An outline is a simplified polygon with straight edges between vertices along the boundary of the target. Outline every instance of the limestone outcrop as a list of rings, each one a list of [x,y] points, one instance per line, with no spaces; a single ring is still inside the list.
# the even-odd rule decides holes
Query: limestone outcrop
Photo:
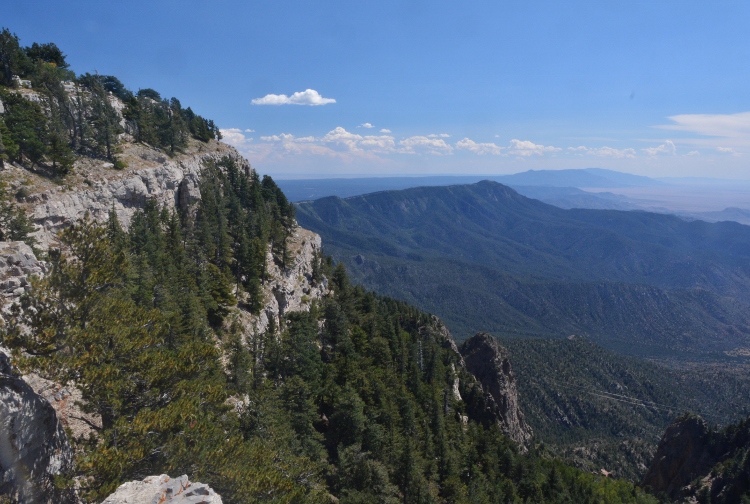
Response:
[[[112,169],[106,172],[108,177],[93,181],[89,180],[90,185],[72,188],[54,187],[26,198],[31,204],[31,217],[38,227],[34,237],[43,249],[54,243],[56,233],[66,226],[82,217],[87,213],[96,220],[103,221],[107,219],[110,211],[114,210],[123,226],[127,228],[134,213],[143,206],[146,200],[154,200],[161,206],[171,208],[196,202],[200,196],[198,185],[201,173],[207,164],[218,161],[226,156],[234,160],[241,169],[250,170],[250,165],[235,149],[224,144],[217,144],[215,149],[169,160],[165,156],[155,160],[162,163],[157,165],[150,157],[148,167],[118,172]],[[141,155],[147,157],[156,151],[144,151]]]
[[[0,295],[3,299],[5,305],[9,305],[14,300],[19,297],[30,288],[29,280],[30,276],[43,274],[46,270],[46,266],[44,262],[38,260],[30,246],[20,241],[0,242]]]
[[[141,481],[135,481],[124,483],[112,494],[104,500],[101,504],[161,504],[165,503],[176,504],[222,504],[222,499],[215,491],[205,484],[190,482],[187,476],[183,475],[178,478],[171,478],[165,474],[158,476],[150,476]]]
[[[73,491],[61,491],[54,488],[53,476],[67,474],[72,470],[73,454],[63,429],[52,406],[44,399],[35,393],[24,380],[13,374],[7,357],[0,352],[0,495],[7,495],[21,503],[51,503],[59,504],[78,502]]]
[[[505,434],[520,445],[525,446],[532,436],[532,430],[526,422],[519,405],[518,396],[515,380],[506,351],[492,336],[486,333],[480,332],[462,344],[460,350],[466,368],[477,380],[482,388],[484,401],[474,401],[469,403],[469,415],[485,423],[494,421],[498,423]]]
[[[240,312],[247,336],[251,338],[266,331],[272,322],[277,329],[285,313],[309,310],[312,301],[323,297],[327,290],[327,282],[324,278],[320,283],[313,280],[313,266],[321,252],[321,239],[318,234],[297,226],[288,238],[287,246],[291,259],[285,268],[276,264],[270,250],[267,254],[267,264],[266,279],[262,286],[264,298],[264,306],[259,315],[255,316],[245,312]]]

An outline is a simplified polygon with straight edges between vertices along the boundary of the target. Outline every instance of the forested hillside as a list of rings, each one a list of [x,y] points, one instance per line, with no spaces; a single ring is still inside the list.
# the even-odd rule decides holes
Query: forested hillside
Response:
[[[314,304],[309,313],[290,314],[282,328],[272,328],[252,341],[242,341],[232,317],[236,291],[234,266],[249,286],[263,275],[232,252],[231,244],[242,241],[234,232],[255,229],[258,220],[242,221],[242,216],[273,215],[278,205],[277,194],[228,166],[206,173],[197,210],[183,214],[146,206],[125,232],[113,218],[104,226],[85,220],[63,232],[61,239],[67,253],[51,253],[51,271],[23,300],[3,337],[3,344],[13,347],[17,366],[81,388],[86,411],[101,419],[92,437],[74,440],[77,455],[74,474],[85,497],[96,501],[125,481],[159,473],[184,474],[208,483],[230,502],[327,502],[333,494],[343,502],[586,502],[649,502],[649,498],[628,483],[595,476],[567,466],[535,448],[525,455],[493,424],[485,425],[465,416],[472,389],[462,389],[463,401],[449,393],[457,376],[468,387],[473,379],[459,367],[460,356],[447,343],[431,317],[405,304],[377,296],[349,283],[343,266],[320,262],[320,276],[329,278],[332,295]],[[273,256],[283,262],[283,248]]]
[[[750,347],[750,324],[747,307],[750,296],[750,228],[734,223],[686,222],[676,217],[642,212],[564,210],[521,196],[511,189],[490,181],[472,185],[422,188],[377,193],[345,199],[329,198],[298,204],[298,221],[323,236],[326,251],[349,266],[353,278],[369,288],[413,303],[442,317],[460,339],[482,329],[502,336],[553,336],[584,335],[612,349],[663,359],[725,359],[728,353]]]
[[[350,284],[344,266],[314,255],[307,281],[328,294],[307,300],[303,311],[286,313],[277,324],[271,316],[262,332],[247,330],[246,315],[264,312],[272,301],[266,291],[270,270],[287,271],[292,265],[288,244],[296,226],[294,209],[273,181],[230,157],[216,157],[216,125],[150,89],[129,93],[115,76],[75,75],[54,43],[23,46],[7,28],[0,33],[0,71],[2,156],[12,189],[0,197],[0,228],[4,239],[34,241],[34,233],[64,228],[46,251],[37,241],[37,253],[46,259],[43,277],[12,293],[13,304],[4,308],[0,345],[11,349],[15,376],[3,375],[3,383],[18,382],[21,373],[36,372],[63,391],[76,390],[86,429],[69,433],[74,459],[72,471],[46,479],[40,491],[52,502],[74,502],[73,488],[85,502],[99,502],[123,482],[164,473],[210,484],[228,502],[571,502],[655,502],[634,485],[571,468],[539,446],[520,447],[504,435],[485,407],[486,397],[438,320],[411,306]],[[214,150],[202,157],[197,199],[177,179],[162,205],[137,188],[172,170],[162,153],[184,161],[205,148]],[[102,209],[96,191],[105,191],[112,209],[106,222],[76,212],[82,208]],[[149,177],[124,179],[110,176],[130,163],[128,170],[149,169]],[[71,201],[79,205],[73,213],[54,213]],[[34,208],[37,231],[24,210]]]
[[[658,439],[676,416],[691,412],[702,415],[714,425],[725,425],[750,416],[750,380],[746,369],[728,369],[717,366],[709,370],[698,370],[689,368],[669,369],[637,358],[618,355],[582,338],[568,339],[504,339],[500,342],[508,348],[518,382],[520,404],[538,440],[544,442],[557,454],[588,470],[605,468],[618,476],[637,481],[643,477],[654,456]]]

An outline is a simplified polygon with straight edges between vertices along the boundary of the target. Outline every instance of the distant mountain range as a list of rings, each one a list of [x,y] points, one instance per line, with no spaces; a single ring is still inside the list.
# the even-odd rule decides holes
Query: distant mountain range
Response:
[[[601,168],[589,168],[585,169],[533,170],[515,174],[489,178],[510,186],[536,186],[559,187],[596,188],[643,187],[647,187],[664,185],[664,182],[643,176],[639,176]]]
[[[292,202],[313,200],[328,196],[348,197],[386,190],[396,190],[419,187],[471,184],[484,180],[490,180],[514,187],[583,188],[653,187],[665,184],[655,179],[599,168],[586,169],[534,170],[508,175],[397,177],[341,178],[288,180],[278,180],[277,183]],[[566,192],[552,192],[559,195]]]
[[[379,292],[408,301],[443,318],[459,339],[482,329],[503,336],[563,336],[583,334],[611,349],[662,359],[720,359],[742,354],[750,345],[750,227],[728,222],[712,224],[653,213],[604,210],[564,210],[523,196],[507,186],[487,181],[474,184],[389,191],[342,199],[335,196],[297,205],[299,224],[323,235],[324,251],[345,262],[353,279]]]
[[[717,179],[673,178],[657,179],[598,168],[587,169],[533,170],[510,175],[494,176],[457,176],[344,178],[293,180],[279,180],[278,184],[292,202],[310,201],[329,196],[349,197],[389,190],[399,190],[411,188],[470,184],[485,180],[495,181],[511,187],[523,195],[565,209],[578,208],[624,210],[643,210],[677,215],[688,220],[703,220],[708,222],[733,221],[750,225],[750,183]]]

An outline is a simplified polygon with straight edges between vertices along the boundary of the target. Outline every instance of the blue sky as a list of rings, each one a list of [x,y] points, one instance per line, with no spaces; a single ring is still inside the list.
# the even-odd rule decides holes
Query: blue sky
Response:
[[[66,53],[74,71],[116,75],[131,89],[151,87],[216,121],[225,132],[225,139],[239,148],[259,171],[281,178],[437,174],[501,174],[533,169],[600,167],[653,176],[707,176],[750,179],[750,37],[750,3],[681,1],[521,1],[517,2],[393,1],[124,1],[21,1],[4,4],[1,23],[19,36],[22,44],[53,41]]]

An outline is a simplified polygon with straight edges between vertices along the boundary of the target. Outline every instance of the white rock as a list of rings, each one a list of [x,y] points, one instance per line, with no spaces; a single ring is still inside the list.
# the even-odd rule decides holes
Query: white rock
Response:
[[[179,504],[222,504],[222,499],[214,490],[202,483],[191,483],[185,474],[176,479],[163,474],[159,476],[150,476],[141,481],[134,481],[123,484],[112,494],[104,500],[101,504],[160,504],[164,503]]]
[[[153,199],[161,206],[174,209],[181,200],[187,203],[195,203],[200,197],[198,184],[201,172],[208,163],[216,162],[225,156],[232,158],[240,168],[249,168],[248,162],[233,148],[227,147],[219,151],[202,153],[179,160],[168,160],[158,167],[124,173],[122,178],[109,180],[92,187],[83,187],[68,192],[50,191],[34,199],[38,202],[32,211],[32,217],[38,228],[36,232],[32,234],[41,248],[45,249],[55,242],[55,236],[60,230],[84,216],[88,212],[90,217],[101,222],[105,221],[113,208],[122,225],[127,228],[134,213],[143,206],[146,200]]]

